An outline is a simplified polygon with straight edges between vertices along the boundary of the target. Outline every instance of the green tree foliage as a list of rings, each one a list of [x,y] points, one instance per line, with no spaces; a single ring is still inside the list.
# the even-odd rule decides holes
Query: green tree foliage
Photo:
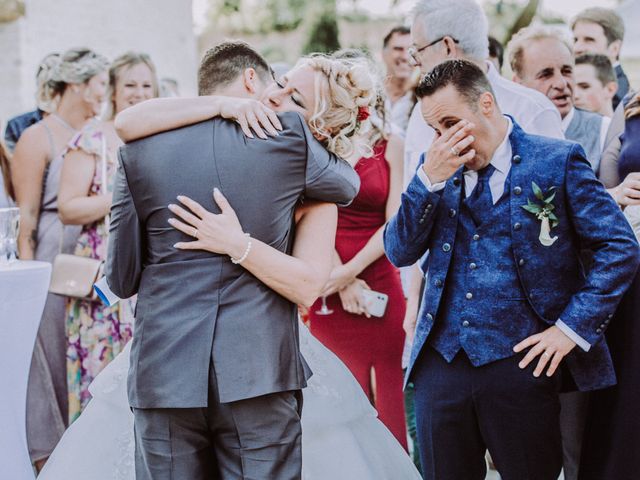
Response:
[[[321,53],[331,53],[340,49],[338,24],[335,13],[329,12],[323,12],[312,25],[307,42],[304,47],[303,53],[307,54],[316,52]]]

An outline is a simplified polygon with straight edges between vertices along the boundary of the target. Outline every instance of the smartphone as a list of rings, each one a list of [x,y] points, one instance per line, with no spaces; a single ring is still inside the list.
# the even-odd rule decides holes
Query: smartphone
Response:
[[[380,317],[384,316],[387,307],[388,299],[388,295],[376,291],[363,289],[362,294],[363,300],[367,308],[369,314],[374,317]]]

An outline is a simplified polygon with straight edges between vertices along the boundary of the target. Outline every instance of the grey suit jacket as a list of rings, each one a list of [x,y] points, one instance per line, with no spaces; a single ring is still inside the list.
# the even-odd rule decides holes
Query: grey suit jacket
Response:
[[[230,402],[276,392],[304,388],[309,371],[299,352],[296,306],[270,289],[241,267],[231,263],[229,257],[201,251],[181,251],[172,247],[176,242],[193,240],[168,225],[167,220],[172,216],[167,207],[180,194],[187,194],[210,211],[219,212],[212,198],[212,189],[217,186],[234,207],[245,232],[283,252],[291,252],[294,228],[294,208],[303,195],[324,201],[348,204],[357,194],[360,179],[347,163],[330,154],[313,138],[299,115],[288,113],[280,116],[284,129],[279,136],[266,140],[246,138],[235,123],[216,119],[149,137],[123,146],[120,150],[120,167],[113,199],[106,275],[110,289],[123,299],[138,293],[135,333],[132,346],[128,386],[130,405],[137,408],[194,408],[207,406],[209,367],[215,368],[221,403]]]

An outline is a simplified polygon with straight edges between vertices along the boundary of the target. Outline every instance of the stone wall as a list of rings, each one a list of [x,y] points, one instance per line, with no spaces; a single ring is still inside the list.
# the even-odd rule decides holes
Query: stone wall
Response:
[[[149,53],[156,64],[159,76],[175,78],[180,83],[181,94],[196,94],[196,74],[198,54],[193,27],[191,0],[26,0],[25,16],[17,21],[0,25],[0,118],[4,121],[12,115],[34,108],[35,73],[40,60],[47,54],[53,51],[61,52],[71,47],[86,46],[112,59],[130,49]]]

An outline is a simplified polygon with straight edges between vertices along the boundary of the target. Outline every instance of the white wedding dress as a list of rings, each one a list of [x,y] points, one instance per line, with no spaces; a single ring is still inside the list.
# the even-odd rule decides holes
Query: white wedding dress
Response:
[[[303,480],[402,480],[421,479],[410,458],[392,435],[380,421],[358,383],[341,361],[312,336],[308,329],[301,324],[300,333],[301,351],[314,373],[307,388],[303,390],[304,400],[302,423]],[[93,382],[89,388],[93,397],[80,417],[67,430],[37,480],[135,480],[134,460],[133,416],[129,408],[126,389],[130,349],[130,344]]]

